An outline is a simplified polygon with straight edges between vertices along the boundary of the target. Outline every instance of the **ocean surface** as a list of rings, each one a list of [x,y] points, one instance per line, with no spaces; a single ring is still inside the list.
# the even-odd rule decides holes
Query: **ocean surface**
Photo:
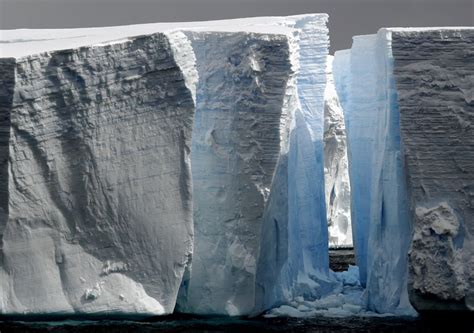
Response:
[[[303,319],[289,318],[256,318],[252,319],[220,317],[201,317],[182,315],[176,315],[141,321],[107,320],[81,320],[77,318],[73,320],[49,321],[24,321],[0,319],[0,333],[33,332],[95,333],[104,332],[155,332],[188,333],[233,333],[298,332],[318,333],[323,332],[409,332],[474,332],[474,315],[464,314],[437,313],[433,315],[414,318],[386,317],[356,317],[330,318],[320,317]],[[452,329],[446,330],[447,323]]]

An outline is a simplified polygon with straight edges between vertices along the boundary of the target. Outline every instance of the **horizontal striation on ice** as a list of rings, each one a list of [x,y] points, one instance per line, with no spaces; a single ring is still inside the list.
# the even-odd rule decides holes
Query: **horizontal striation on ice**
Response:
[[[186,33],[191,40],[196,55],[199,78],[192,156],[194,191],[195,248],[190,278],[183,285],[178,302],[179,311],[209,314],[243,315],[266,309],[274,303],[295,297],[303,293],[319,293],[318,284],[307,275],[316,276],[318,269],[327,274],[327,227],[324,202],[324,180],[322,157],[323,101],[327,47],[326,14],[316,14],[290,17],[271,17],[257,24],[252,20],[242,21],[244,31],[229,31],[216,26],[214,30],[197,29]],[[306,106],[299,109],[300,101]],[[299,120],[294,119],[298,111]]]
[[[409,256],[409,281],[411,302],[419,310],[474,308],[474,98],[474,28],[469,28],[409,30],[397,29],[392,30],[392,49],[394,60],[394,74],[397,86],[400,114],[400,131],[406,168],[410,216],[414,229]]]
[[[259,247],[262,215],[271,187],[274,173],[291,114],[287,107],[287,85],[293,74],[289,41],[290,35],[241,32],[198,32],[186,32],[192,42],[196,57],[199,79],[192,148],[192,163],[195,234],[195,243],[191,274],[178,303],[179,311],[206,314],[242,315],[250,313],[254,307],[256,263]]]
[[[193,75],[189,76],[181,69],[194,66],[194,57],[185,35],[156,33],[112,43],[66,49],[1,59],[0,152],[0,314],[50,314],[158,315],[172,312],[186,264],[192,252],[193,234],[190,152],[194,107],[192,88]],[[179,45],[183,53],[177,57],[174,45]]]

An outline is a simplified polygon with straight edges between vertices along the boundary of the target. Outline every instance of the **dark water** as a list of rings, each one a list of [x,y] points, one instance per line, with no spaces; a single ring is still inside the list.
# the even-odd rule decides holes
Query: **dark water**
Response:
[[[15,321],[5,320],[0,322],[0,333],[33,332],[95,333],[104,332],[160,332],[183,333],[245,333],[286,332],[290,333],[297,332],[319,333],[328,332],[453,332],[474,332],[474,317],[468,314],[460,315],[455,315],[444,313],[438,313],[434,315],[412,318],[362,318],[358,317],[342,318],[327,318],[321,317],[306,319],[284,318],[275,318],[271,319],[259,318],[253,319],[218,317],[198,317],[177,315],[145,321],[89,320],[38,321],[34,322]],[[452,329],[447,330],[446,325]]]

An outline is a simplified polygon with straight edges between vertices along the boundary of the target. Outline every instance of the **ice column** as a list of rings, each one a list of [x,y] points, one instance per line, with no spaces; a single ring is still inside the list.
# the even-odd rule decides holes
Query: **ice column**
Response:
[[[323,138],[324,126],[324,93],[326,82],[326,61],[328,42],[326,23],[327,15],[314,15],[305,17],[297,17],[292,23],[290,19],[288,24],[299,29],[297,37],[299,41],[299,71],[297,77],[298,106],[293,122],[288,153],[280,157],[264,218],[260,255],[257,267],[257,286],[256,309],[261,310],[290,301],[299,296],[309,299],[315,299],[330,291],[335,282],[329,277],[328,258],[328,235],[324,187]]]

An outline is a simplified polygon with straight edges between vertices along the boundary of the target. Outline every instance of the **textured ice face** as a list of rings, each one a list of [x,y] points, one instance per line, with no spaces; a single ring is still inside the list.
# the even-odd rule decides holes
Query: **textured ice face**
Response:
[[[409,269],[410,299],[416,308],[421,310],[439,308],[474,308],[473,294],[474,290],[474,149],[474,115],[473,92],[474,68],[472,55],[474,48],[474,28],[453,28],[452,29],[396,30],[392,31],[392,49],[394,60],[394,72],[399,99],[400,119],[400,131],[406,168],[410,214],[414,230],[411,244]]]
[[[1,60],[2,80],[1,130],[0,237],[0,314],[49,314],[94,313],[156,315],[172,312],[185,267],[192,252],[193,240],[190,158],[191,135],[194,111],[194,101],[183,71],[178,64],[171,44],[181,44],[181,64],[195,62],[184,35],[153,34],[103,46],[86,47]]]
[[[400,150],[398,111],[391,64],[390,44],[383,29],[376,35],[356,36],[350,54],[346,52],[336,53],[335,68],[336,86],[339,90],[343,104],[347,129],[349,162],[351,181],[353,230],[357,264],[359,265],[361,282],[366,288],[368,309],[382,313],[387,312],[405,314],[413,314],[408,298],[406,283],[407,261],[406,259],[411,231],[407,216],[407,204]]]
[[[287,108],[287,85],[293,74],[289,36],[282,35],[245,33],[188,32],[196,55],[199,78],[192,150],[194,200],[195,244],[191,275],[178,305],[180,311],[206,314],[213,313],[233,315],[248,314],[254,308],[256,263],[259,248],[262,217],[271,187],[274,173],[282,145],[281,139],[286,139],[291,110]]]
[[[326,81],[327,31],[325,26],[326,16],[317,17],[300,17],[290,24],[301,31],[297,34],[299,66],[296,81],[297,97],[287,153],[281,154],[276,170],[267,206],[264,213],[262,235],[259,258],[257,266],[256,310],[267,309],[277,304],[289,303],[297,297],[314,300],[330,292],[337,283],[329,274],[328,261],[328,234],[324,190],[323,136],[324,128],[324,93]]]
[[[196,244],[190,279],[183,286],[178,309],[188,312],[240,315],[265,309],[273,304],[304,295],[319,295],[327,287],[318,285],[318,273],[328,285],[327,224],[325,215],[322,140],[324,115],[323,102],[327,45],[326,15],[303,15],[289,18],[273,18],[260,27],[260,34],[248,33],[189,32],[196,55],[200,80],[197,96],[197,108],[192,152],[195,207]],[[285,34],[263,33],[265,29],[272,32],[276,27]]]
[[[19,57],[17,64],[5,60],[5,68],[16,80],[15,93],[5,84],[6,95],[16,100],[5,99],[4,109],[19,119],[5,119],[7,137],[19,141],[13,155],[9,154],[11,140],[3,145],[4,155],[19,156],[12,162],[5,161],[1,169],[6,175],[10,167],[16,174],[7,176],[16,182],[3,183],[2,238],[2,288],[9,291],[2,300],[3,312],[149,313],[154,314],[168,313],[173,309],[179,283],[184,278],[180,296],[180,308],[188,312],[238,314],[250,313],[260,296],[255,290],[258,283],[268,286],[264,293],[271,303],[304,294],[315,298],[332,283],[327,274],[327,226],[324,195],[323,150],[323,101],[327,47],[326,14],[281,18],[258,18],[223,21],[67,30],[5,32],[6,43],[1,55]],[[189,142],[193,99],[198,104],[193,149],[196,237],[194,243],[190,219]],[[36,293],[48,292],[56,296],[57,309],[39,301],[44,295],[16,291],[31,282],[28,273],[31,269],[40,272],[34,283],[42,286]],[[158,35],[169,41],[163,51],[149,45]],[[261,233],[269,221],[271,229],[277,223],[278,244],[272,243],[274,234]],[[266,254],[279,257],[276,269],[266,261]],[[38,191],[25,198],[22,182]],[[20,209],[19,200],[26,200],[31,207]],[[189,269],[194,244],[194,268]],[[37,52],[50,52],[37,56],[27,56]],[[32,235],[29,229],[42,225]],[[136,41],[144,42],[130,51]],[[55,51],[67,47],[72,51]]]

